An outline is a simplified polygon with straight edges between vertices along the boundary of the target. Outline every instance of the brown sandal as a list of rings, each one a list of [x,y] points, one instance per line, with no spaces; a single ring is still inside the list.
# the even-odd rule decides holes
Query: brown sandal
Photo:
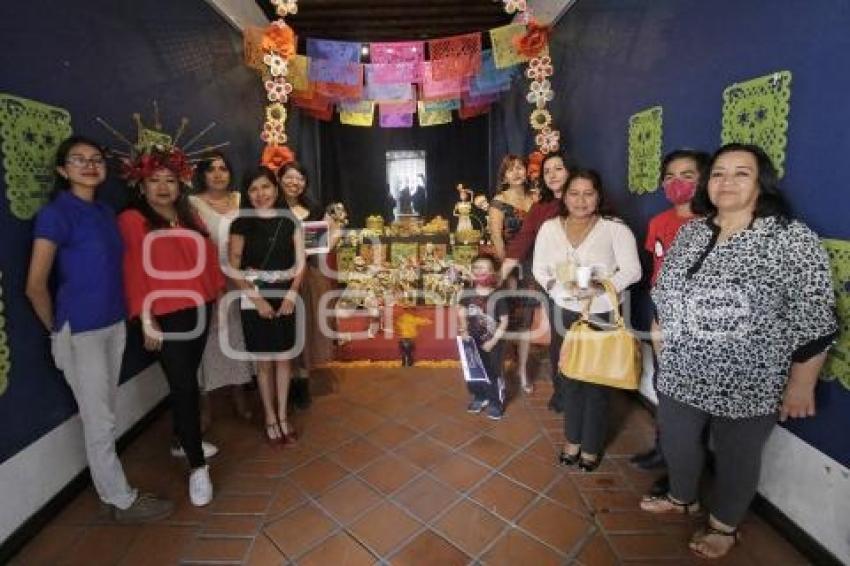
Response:
[[[640,502],[640,508],[645,511],[656,514],[676,514],[693,515],[700,513],[700,505],[698,501],[694,501],[689,503],[683,503],[675,500],[668,493],[660,496],[644,495]]]
[[[737,544],[740,539],[739,530],[724,531],[716,528],[708,524],[706,527],[696,532],[689,543],[689,548],[698,556],[705,559],[716,559],[724,557]],[[727,545],[718,547],[709,543],[709,537],[721,537],[721,540],[730,541]]]

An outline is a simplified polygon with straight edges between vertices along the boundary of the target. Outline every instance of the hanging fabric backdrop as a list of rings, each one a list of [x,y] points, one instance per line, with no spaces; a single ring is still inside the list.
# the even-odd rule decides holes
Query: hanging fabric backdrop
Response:
[[[353,226],[365,226],[365,218],[372,214],[381,214],[389,221],[392,204],[386,173],[386,152],[391,151],[417,150],[426,152],[426,176],[428,200],[425,211],[418,211],[428,218],[438,214],[449,219],[458,195],[454,187],[460,182],[476,192],[490,194],[488,183],[488,116],[484,116],[438,126],[391,129],[379,128],[356,128],[340,124],[336,121],[319,122],[320,188],[317,192],[323,205],[337,200],[346,204]]]

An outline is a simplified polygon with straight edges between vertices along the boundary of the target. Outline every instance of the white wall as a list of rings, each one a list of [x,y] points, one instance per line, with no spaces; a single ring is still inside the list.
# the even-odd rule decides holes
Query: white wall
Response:
[[[4,541],[20,526],[41,508],[87,466],[84,451],[81,422],[79,416],[75,415],[0,465],[0,541]],[[123,384],[119,389],[116,412],[118,417],[118,435],[123,434],[168,395],[167,383],[158,364],[153,364],[138,375]]]

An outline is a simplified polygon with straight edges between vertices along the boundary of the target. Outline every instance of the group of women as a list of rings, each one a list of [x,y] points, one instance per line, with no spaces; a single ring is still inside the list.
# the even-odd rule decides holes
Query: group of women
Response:
[[[173,503],[130,486],[115,452],[115,403],[128,319],[140,321],[145,347],[157,354],[170,388],[176,444],[173,451],[190,462],[189,495],[193,505],[208,505],[214,493],[206,460],[218,449],[202,440],[199,376],[204,391],[232,385],[237,414],[251,418],[241,387],[257,373],[267,441],[283,445],[297,442],[287,409],[295,352],[316,298],[329,284],[306,258],[300,222],[323,218],[304,198],[308,174],[294,161],[274,172],[262,166],[245,175],[242,194],[232,191],[232,169],[223,154],[214,155],[196,169],[196,194],[190,198],[187,182],[193,170],[172,155],[151,152],[131,182],[132,205],[118,216],[94,198],[106,177],[106,157],[97,142],[74,136],[60,144],[56,159],[57,191],[37,216],[27,292],[38,318],[51,333],[52,354],[79,403],[89,465],[97,492],[119,522],[149,521],[170,514]],[[814,385],[836,331],[828,259],[815,233],[791,216],[777,185],[777,173],[764,151],[752,145],[730,144],[718,149],[706,166],[686,151],[665,160],[659,179],[694,197],[653,284],[661,449],[670,475],[669,492],[644,497],[640,507],[649,513],[693,513],[700,509],[698,489],[704,460],[703,432],[709,430],[716,465],[707,525],[690,540],[694,553],[711,558],[725,555],[737,540],[737,528],[756,491],[762,450],[777,419],[814,415]],[[561,375],[557,369],[563,335],[588,303],[592,316],[607,320],[615,310],[600,283],[607,279],[620,294],[642,277],[633,232],[610,211],[600,174],[571,164],[562,154],[550,154],[542,162],[543,185],[536,199],[530,191],[524,159],[508,155],[499,170],[501,187],[489,210],[489,227],[507,289],[545,292],[551,328],[551,358],[555,391],[549,407],[564,412],[565,442],[558,462],[592,472],[600,464],[607,436],[609,388]],[[536,293],[521,293],[512,316],[514,329],[529,329]],[[530,392],[526,343],[517,348],[521,389]],[[329,347],[315,342],[305,367],[329,357]],[[592,268],[594,281],[580,286],[574,275],[580,267]],[[253,354],[253,363],[231,354],[244,349]],[[47,281],[56,270],[57,291],[51,295]]]
[[[669,490],[661,495],[646,495],[639,505],[644,511],[657,514],[686,514],[700,511],[699,488],[705,460],[705,432],[710,438],[715,464],[707,522],[690,540],[691,551],[707,559],[723,557],[739,539],[737,529],[755,495],[761,467],[761,453],[777,420],[807,417],[815,414],[814,387],[837,330],[828,258],[815,233],[792,216],[778,186],[776,169],[763,150],[753,145],[727,144],[715,152],[706,166],[694,153],[679,152],[664,160],[659,179],[668,195],[688,190],[693,198],[686,215],[675,228],[652,290],[660,446],[669,471]],[[553,154],[543,160],[541,197],[533,204],[525,177],[526,165],[520,156],[506,156],[499,174],[505,188],[494,200],[496,211],[490,213],[491,229],[508,288],[516,288],[526,275],[530,259],[532,275],[548,298],[552,340],[550,347],[555,392],[549,408],[564,412],[565,442],[558,459],[561,464],[592,472],[599,465],[606,444],[609,388],[569,378],[557,371],[563,336],[588,302],[592,316],[606,321],[614,313],[601,282],[608,279],[619,294],[642,278],[637,246],[631,230],[606,205],[606,192],[598,173],[569,164],[563,155]],[[575,280],[576,267],[592,268],[594,282],[580,287]],[[682,210],[686,200],[679,197],[670,200]],[[529,384],[522,367],[519,374],[525,389]]]
[[[290,162],[274,172],[263,166],[246,173],[242,195],[232,189],[233,170],[223,154],[212,154],[195,169],[195,194],[190,196],[189,184],[193,171],[177,148],[151,148],[124,169],[131,192],[130,206],[118,215],[95,198],[108,173],[104,150],[93,140],[77,136],[65,140],[58,148],[56,160],[57,182],[52,200],[40,210],[35,223],[33,250],[26,290],[40,321],[50,331],[54,361],[70,386],[78,404],[83,425],[87,458],[96,490],[118,522],[152,521],[172,513],[173,502],[131,488],[115,451],[115,402],[126,338],[126,321],[140,325],[145,348],[155,353],[169,385],[176,442],[171,454],[187,458],[190,468],[188,493],[195,506],[207,505],[214,497],[207,459],[219,451],[216,446],[202,440],[201,391],[231,386],[236,413],[250,421],[251,413],[242,388],[256,373],[264,417],[264,437],[277,446],[297,443],[296,431],[288,418],[288,399],[298,346],[296,324],[304,325],[304,302],[315,302],[301,285],[306,278],[322,278],[316,267],[307,268],[301,222],[322,217],[306,200],[307,174],[297,162]],[[319,343],[299,358],[302,374],[330,351]],[[55,270],[56,294],[51,294],[48,282]],[[328,285],[315,281],[313,291]]]

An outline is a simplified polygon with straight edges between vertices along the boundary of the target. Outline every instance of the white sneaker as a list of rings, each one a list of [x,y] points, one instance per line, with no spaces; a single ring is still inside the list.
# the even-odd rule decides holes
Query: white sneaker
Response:
[[[206,441],[202,441],[202,449],[205,460],[218,454],[219,450],[217,446]],[[184,449],[180,444],[173,444],[170,449],[170,452],[173,457],[180,458],[185,458],[186,456]]]
[[[204,506],[210,503],[213,497],[213,488],[209,474],[209,467],[206,465],[195,469],[191,472],[189,480],[189,494],[191,503],[195,506],[200,507]]]

